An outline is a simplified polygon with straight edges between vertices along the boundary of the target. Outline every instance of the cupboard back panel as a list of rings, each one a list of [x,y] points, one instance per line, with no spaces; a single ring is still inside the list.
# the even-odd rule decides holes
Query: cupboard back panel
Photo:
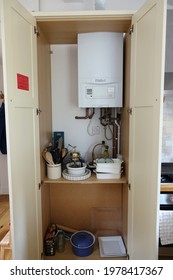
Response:
[[[112,214],[116,218],[114,227],[114,231],[121,232],[122,205],[122,184],[112,185],[107,184],[103,185],[98,184],[92,185],[93,184],[88,185],[82,184],[73,185],[68,183],[63,185],[55,184],[50,187],[50,213],[51,217],[50,219],[52,223],[56,223],[80,230],[83,229],[89,230],[93,230],[95,225],[94,218],[95,213],[97,217],[96,209],[103,208],[108,209],[114,208],[115,211],[111,212],[110,219]],[[103,220],[105,216],[105,211],[103,211]]]

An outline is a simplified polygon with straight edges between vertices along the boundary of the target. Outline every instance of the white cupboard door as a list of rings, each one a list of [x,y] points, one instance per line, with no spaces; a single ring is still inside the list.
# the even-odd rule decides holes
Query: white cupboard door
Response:
[[[40,217],[41,213],[40,208],[40,193],[38,185],[40,181],[39,130],[38,117],[36,111],[38,104],[37,77],[37,48],[36,50],[37,37],[34,32],[35,20],[16,0],[3,0],[2,34],[3,54],[4,88],[6,113],[7,135],[7,149],[8,163],[9,183],[10,205],[10,212],[12,236],[12,249],[13,259],[39,259],[41,250],[41,232]]]
[[[162,0],[149,0],[133,17],[133,32],[131,36],[132,40],[131,80],[130,101],[130,106],[132,109],[132,114],[130,117],[130,122],[129,177],[129,181],[131,188],[129,192],[128,243],[129,259],[158,259],[158,223],[159,203],[160,181],[160,164],[162,121],[162,108],[164,76],[165,31],[166,29],[166,1]]]

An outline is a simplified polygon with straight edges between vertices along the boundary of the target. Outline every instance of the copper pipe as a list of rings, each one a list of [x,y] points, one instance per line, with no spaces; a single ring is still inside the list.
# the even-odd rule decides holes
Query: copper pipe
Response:
[[[94,146],[92,150],[92,165],[94,162],[94,155],[95,157],[94,152],[96,147],[99,146],[105,146],[105,141],[102,141],[102,143],[99,143]]]
[[[95,110],[93,107],[93,111],[89,116],[89,108],[86,108],[86,115],[84,116],[75,116],[75,119],[91,119],[93,116],[95,112]]]

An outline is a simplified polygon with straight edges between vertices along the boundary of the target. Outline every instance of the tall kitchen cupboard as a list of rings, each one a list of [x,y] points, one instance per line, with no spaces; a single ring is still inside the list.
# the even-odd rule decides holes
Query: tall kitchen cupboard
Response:
[[[51,138],[51,123],[50,44],[76,44],[77,34],[81,32],[108,31],[125,32],[124,105],[122,120],[122,151],[126,166],[126,175],[128,183],[128,187],[124,183],[123,190],[124,209],[128,207],[128,211],[123,213],[127,229],[124,238],[130,259],[157,259],[158,253],[158,233],[159,189],[162,101],[164,69],[164,61],[166,18],[166,1],[160,0],[148,0],[140,10],[135,13],[127,11],[98,11],[39,13],[31,15],[16,0],[4,0],[3,4],[2,31],[4,79],[7,129],[8,162],[13,255],[13,259],[40,259],[43,251],[43,238],[46,226],[50,220],[50,207],[49,195],[51,184],[47,185],[44,181],[45,173],[45,167],[40,155],[42,150]],[[116,189],[116,180],[114,185]]]

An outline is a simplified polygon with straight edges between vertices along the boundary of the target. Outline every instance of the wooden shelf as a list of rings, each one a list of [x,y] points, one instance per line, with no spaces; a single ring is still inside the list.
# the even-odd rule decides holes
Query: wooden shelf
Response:
[[[79,257],[73,254],[72,249],[70,242],[71,241],[66,241],[65,248],[64,252],[62,253],[58,253],[58,252],[53,256],[44,256],[44,260],[127,260],[128,258],[127,256],[123,257],[112,257],[106,258],[100,257],[98,242],[98,240],[97,239],[94,248],[94,250],[92,254],[86,257]]]
[[[108,184],[127,184],[127,178],[124,176],[119,179],[97,179],[95,174],[92,174],[91,177],[85,180],[67,180],[62,177],[59,179],[55,180],[49,179],[46,177],[44,178],[43,183],[56,184],[68,184],[66,183],[73,184]]]

